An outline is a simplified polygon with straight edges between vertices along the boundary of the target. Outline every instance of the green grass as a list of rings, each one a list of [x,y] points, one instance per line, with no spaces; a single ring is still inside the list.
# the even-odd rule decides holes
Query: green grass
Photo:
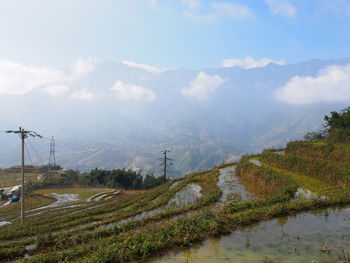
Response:
[[[26,210],[34,209],[40,207],[48,205],[56,201],[55,200],[55,199],[50,197],[46,197],[42,195],[34,194],[30,194],[25,200],[25,206]],[[20,202],[15,202],[17,203],[12,203],[11,205],[1,208],[0,209],[0,221],[4,221],[13,220],[19,217],[20,213]]]
[[[286,151],[286,155],[296,155],[310,158],[314,158],[323,160],[327,161],[331,161],[339,163],[350,164],[350,146],[345,144],[333,144],[321,142],[311,142],[297,141],[295,142],[291,142],[287,144]]]
[[[275,171],[280,174],[283,174],[290,177],[299,187],[310,190],[311,192],[316,193],[320,195],[332,196],[340,192],[339,188],[330,185],[320,180],[304,175],[277,168],[272,167],[266,164],[262,166],[268,168],[266,169],[271,169]]]
[[[20,173],[10,173],[2,171],[0,171],[0,188],[7,187],[8,187],[21,184],[21,177]],[[43,174],[35,173],[26,173],[25,176],[25,180],[27,181],[31,180],[32,181],[37,181],[37,177]]]
[[[169,249],[191,245],[212,236],[216,236],[228,233],[236,229],[279,216],[291,215],[308,210],[350,203],[348,183],[350,173],[346,174],[348,167],[334,159],[327,160],[315,155],[301,155],[297,157],[287,150],[287,154],[283,157],[266,150],[262,155],[246,156],[236,165],[236,172],[241,184],[259,198],[249,201],[233,201],[221,206],[216,205],[222,192],[217,185],[219,169],[227,165],[219,166],[207,171],[191,174],[182,179],[177,186],[171,187],[175,181],[171,180],[163,185],[151,190],[130,195],[123,194],[110,201],[103,201],[87,203],[82,201],[96,191],[82,188],[72,189],[45,189],[34,192],[42,194],[57,193],[77,193],[81,195],[80,207],[53,211],[29,218],[23,225],[17,224],[8,225],[0,228],[0,261],[20,259],[26,252],[24,246],[35,242],[39,247],[30,252],[33,256],[23,262],[120,262],[145,261],[150,257]],[[196,202],[185,207],[166,209],[155,215],[106,228],[109,223],[116,223],[123,219],[160,208],[164,208],[171,198],[190,183],[199,184],[202,188],[202,196]],[[295,199],[293,194],[300,187],[322,195],[327,195],[327,199],[316,198],[311,200]],[[258,158],[262,163],[261,167],[248,162],[253,158]],[[325,145],[309,144],[311,149]]]
[[[350,190],[350,166],[330,160],[322,160],[308,157],[293,155],[288,154],[284,156],[265,151],[261,156],[261,160],[266,163],[273,167],[282,169],[297,173],[306,175],[325,182],[331,185],[336,185],[340,187],[345,189]]]

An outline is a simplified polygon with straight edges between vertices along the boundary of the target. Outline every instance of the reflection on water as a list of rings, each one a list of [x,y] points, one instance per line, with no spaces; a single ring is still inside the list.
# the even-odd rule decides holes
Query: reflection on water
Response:
[[[284,156],[285,155],[285,151],[277,151],[273,153]]]
[[[324,199],[328,198],[324,195],[322,195],[316,194],[307,189],[299,188],[298,188],[295,194],[296,199],[297,198],[304,199],[310,199],[308,200],[317,199]]]
[[[195,203],[202,195],[200,192],[202,188],[199,185],[190,183],[192,184],[187,184],[184,188],[177,192],[174,197],[170,199],[167,205],[167,206],[179,208],[182,207]]]
[[[55,207],[60,206],[63,204],[70,202],[78,201],[79,199],[79,194],[60,194],[52,193],[52,194],[56,200],[55,202],[50,204],[46,206],[43,206],[38,208],[32,209],[27,212],[29,212],[46,209]]]
[[[5,221],[0,221],[0,226],[4,226],[10,224],[11,224],[11,222]]]
[[[252,194],[247,191],[239,182],[238,178],[235,175],[235,166],[231,166],[221,169],[220,168],[220,173],[218,179],[217,184],[220,188],[222,192],[219,202],[223,203],[231,200],[237,198],[242,201],[245,201],[250,200],[254,198]]]
[[[249,162],[260,167],[262,166],[261,161],[257,159],[250,159]]]
[[[120,221],[99,226],[99,229],[105,229],[109,228],[126,223],[127,222],[141,220],[141,219],[154,216],[163,212],[169,211],[178,208],[184,207],[191,204],[195,203],[202,195],[200,192],[202,188],[196,184],[189,184],[175,194],[173,198],[171,198],[165,206],[148,211],[145,211],[135,216],[130,217],[120,220]],[[179,181],[178,182],[173,183],[172,187],[175,184],[177,185]],[[185,215],[189,215],[193,212],[189,212]]]
[[[335,210],[328,209],[312,213],[312,212],[300,214],[294,217],[285,217],[266,222],[263,222],[254,227],[240,231],[236,231],[229,235],[218,239],[211,239],[203,242],[203,244],[192,247],[186,251],[178,252],[172,252],[165,256],[159,259],[155,259],[151,262],[164,263],[168,262],[179,263],[195,262],[206,263],[226,262],[243,263],[266,262],[275,263],[279,262],[300,263],[333,263],[350,262],[342,259],[344,253],[350,253],[350,208]]]

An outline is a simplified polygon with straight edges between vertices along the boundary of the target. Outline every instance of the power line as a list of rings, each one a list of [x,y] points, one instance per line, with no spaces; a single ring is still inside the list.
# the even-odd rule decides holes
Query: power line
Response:
[[[30,146],[33,150],[36,155],[41,162],[41,165],[44,165],[45,164],[43,159],[37,151],[33,145],[29,140],[28,138],[27,140]]]
[[[30,164],[34,165],[33,164],[32,159],[29,151],[26,142],[25,144],[25,148],[30,161]]]

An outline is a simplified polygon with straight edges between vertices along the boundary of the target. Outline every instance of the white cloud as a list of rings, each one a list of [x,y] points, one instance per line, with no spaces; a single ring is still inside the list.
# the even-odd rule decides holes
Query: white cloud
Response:
[[[269,7],[271,13],[275,15],[278,15],[283,16],[289,18],[293,18],[296,14],[297,10],[295,6],[294,6],[287,0],[264,0],[264,1]]]
[[[200,0],[182,0],[182,1],[187,7],[187,8],[192,10],[197,8],[202,4]]]
[[[252,16],[252,12],[248,7],[241,5],[224,2],[214,2],[211,4],[217,15],[225,15],[233,18],[238,20],[248,18]]]
[[[232,59],[223,59],[222,62],[222,67],[241,67],[247,69],[262,67],[264,67],[270,63],[278,64],[279,65],[283,65],[285,61],[281,60],[274,60],[267,58],[263,58],[256,60],[249,56],[241,59],[230,58]]]
[[[162,69],[148,65],[144,64],[137,63],[135,62],[125,60],[121,62],[130,67],[138,68],[152,73],[161,73],[167,70],[168,69]]]
[[[33,67],[24,65],[20,63],[0,59],[0,94],[22,95],[44,86],[49,86],[76,81],[93,70],[92,63],[90,60],[86,61],[79,59],[76,63],[74,69],[71,73],[47,67]]]
[[[57,84],[59,85],[55,85],[49,86],[43,89],[43,91],[51,96],[55,97],[58,96],[62,95],[68,92],[69,88],[68,86]]]
[[[85,59],[80,58],[75,62],[74,66],[73,75],[75,78],[79,78],[88,74],[94,70],[95,66],[97,60],[95,58],[91,58]]]
[[[275,95],[278,100],[291,104],[304,104],[324,102],[343,102],[350,101],[350,64],[346,66],[331,66],[320,71],[317,77],[313,77],[309,76],[305,77],[295,76],[284,86],[278,89]]]
[[[89,101],[94,99],[95,97],[95,95],[87,88],[85,87],[75,92],[71,93],[70,98],[73,99],[80,100],[84,100]]]
[[[143,101],[151,101],[155,99],[155,94],[152,90],[144,88],[143,87],[131,84],[124,83],[123,81],[118,80],[111,89],[116,92],[116,95],[119,100],[130,101],[134,101],[138,102]]]
[[[188,87],[184,88],[181,90],[182,94],[189,97],[193,97],[199,100],[204,100],[208,98],[211,93],[212,93],[226,81],[223,79],[218,75],[208,75],[203,72],[200,72],[196,77],[190,84]]]
[[[152,9],[157,10],[159,9],[158,2],[157,0],[147,0],[148,4]]]
[[[229,17],[237,20],[241,20],[249,18],[253,16],[253,12],[246,6],[238,4],[227,2],[212,2],[205,6],[208,11],[208,9],[211,11],[204,13],[200,11],[198,7],[204,5],[200,2],[196,3],[196,1],[185,1],[193,3],[186,6],[189,8],[182,13],[185,15],[192,18],[204,21],[208,21],[210,22],[215,20],[221,17]]]

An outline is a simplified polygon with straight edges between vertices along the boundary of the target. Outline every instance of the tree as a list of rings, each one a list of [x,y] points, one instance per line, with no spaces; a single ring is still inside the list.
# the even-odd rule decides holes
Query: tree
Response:
[[[350,129],[350,107],[346,107],[348,108],[343,109],[340,113],[333,111],[330,116],[325,115],[324,119],[326,123],[325,122],[325,127],[329,129],[329,131],[333,130],[334,129]]]
[[[305,135],[304,139],[308,141],[326,141],[329,143],[345,143],[350,144],[350,107],[348,107],[339,112],[332,111],[328,117],[327,114],[324,118],[325,122],[324,129],[318,132],[312,132]]]
[[[316,142],[317,141],[325,141],[328,135],[328,131],[325,129],[323,130],[322,130],[318,132],[311,132],[307,133],[304,137],[305,140],[308,141],[312,142],[312,141]]]

